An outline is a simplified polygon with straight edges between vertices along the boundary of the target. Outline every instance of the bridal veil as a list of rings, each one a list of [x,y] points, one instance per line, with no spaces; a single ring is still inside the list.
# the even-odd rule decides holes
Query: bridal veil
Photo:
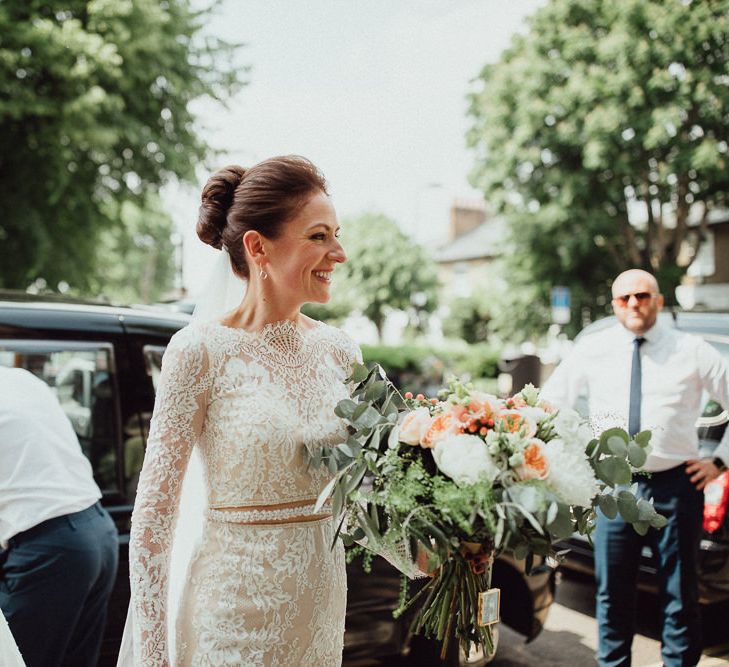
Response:
[[[171,551],[169,567],[167,632],[171,666],[175,664],[175,628],[180,598],[190,562],[201,535],[207,499],[202,466],[198,450],[194,448],[189,460],[183,483]],[[191,322],[203,322],[220,319],[223,315],[239,305],[246,291],[247,282],[238,277],[233,270],[228,252],[224,248],[215,261],[205,286],[197,298]],[[134,611],[130,603],[116,667],[141,667],[141,656],[137,655],[139,648],[134,641]]]

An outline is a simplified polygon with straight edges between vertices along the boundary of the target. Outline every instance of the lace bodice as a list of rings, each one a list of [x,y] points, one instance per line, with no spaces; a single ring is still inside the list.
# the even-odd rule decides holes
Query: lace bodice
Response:
[[[167,664],[166,595],[170,545],[179,501],[181,483],[192,448],[197,445],[202,458],[209,508],[273,505],[315,498],[329,479],[327,470],[308,468],[306,451],[341,442],[346,436],[345,424],[332,412],[338,401],[349,395],[344,383],[353,362],[362,360],[357,345],[340,330],[321,323],[307,330],[285,321],[268,325],[260,332],[253,333],[212,323],[194,323],[174,335],[165,353],[150,433],[134,511],[130,541],[130,570],[135,644],[145,665]]]

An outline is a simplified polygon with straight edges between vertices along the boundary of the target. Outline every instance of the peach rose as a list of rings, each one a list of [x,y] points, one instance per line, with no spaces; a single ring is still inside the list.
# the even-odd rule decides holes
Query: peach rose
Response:
[[[449,411],[440,414],[433,418],[430,426],[421,440],[421,445],[425,448],[433,448],[437,442],[446,436],[460,433],[462,429],[462,424],[458,418],[454,413]]]
[[[518,433],[523,429],[525,438],[531,438],[536,434],[537,428],[533,422],[517,410],[502,410],[495,418],[501,422],[505,431],[512,433]]]
[[[498,408],[499,402],[498,398],[492,395],[476,391],[470,392],[470,402],[468,406],[469,411],[478,417],[483,421],[493,418],[494,414]]]
[[[535,437],[527,446],[523,453],[524,461],[523,465],[518,468],[518,473],[521,479],[525,480],[530,479],[546,479],[549,473],[549,466],[546,458],[544,454],[544,443]]]
[[[433,420],[428,409],[423,406],[407,413],[399,426],[398,440],[406,444],[416,446],[420,444],[425,434],[430,427]]]

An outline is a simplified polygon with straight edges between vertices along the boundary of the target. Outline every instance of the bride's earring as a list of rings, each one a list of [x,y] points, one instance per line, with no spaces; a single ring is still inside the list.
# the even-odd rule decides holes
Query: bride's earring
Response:
[[[263,280],[267,279],[268,275],[263,269],[264,268],[260,268],[259,273],[259,277]]]

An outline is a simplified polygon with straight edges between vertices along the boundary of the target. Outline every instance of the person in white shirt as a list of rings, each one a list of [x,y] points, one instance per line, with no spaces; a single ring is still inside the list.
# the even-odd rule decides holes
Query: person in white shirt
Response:
[[[711,459],[700,459],[695,423],[700,414],[703,391],[725,407],[729,407],[729,366],[715,349],[700,338],[661,324],[657,317],[665,302],[653,274],[635,268],[619,274],[612,286],[612,304],[618,323],[610,328],[581,338],[545,384],[541,396],[556,405],[574,407],[577,397],[587,392],[590,420],[600,429],[619,425],[633,434],[648,429],[652,431],[651,452],[642,470],[651,475],[634,474],[640,496],[654,499],[656,509],[668,518],[667,526],[642,538],[619,515],[611,521],[599,513],[595,537],[596,609],[599,637],[597,658],[601,667],[630,665],[636,608],[636,581],[642,546],[647,542],[655,555],[663,613],[661,656],[666,667],[696,665],[700,659],[701,645],[697,573],[698,553],[702,527],[703,487],[721,473],[729,459],[729,439],[725,437]]]
[[[99,503],[100,490],[94,481],[90,464],[82,452],[76,435],[54,393],[43,381],[24,369],[0,367],[0,607],[28,667],[47,667],[61,665],[96,666],[106,619],[106,607],[115,579],[118,561],[118,538],[114,523]]]

